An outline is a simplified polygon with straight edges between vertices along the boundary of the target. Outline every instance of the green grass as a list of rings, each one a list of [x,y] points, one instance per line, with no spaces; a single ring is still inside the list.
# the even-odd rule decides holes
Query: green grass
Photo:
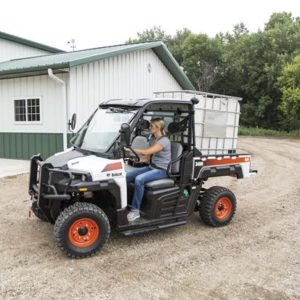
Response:
[[[251,128],[241,126],[239,129],[239,135],[256,136],[261,136],[280,137],[300,137],[300,132],[297,130],[288,132],[284,131],[280,131],[268,129],[260,128],[255,128],[249,127]]]

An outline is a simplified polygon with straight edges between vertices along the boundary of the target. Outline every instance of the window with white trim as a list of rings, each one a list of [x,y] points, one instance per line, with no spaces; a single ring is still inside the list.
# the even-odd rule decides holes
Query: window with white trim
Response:
[[[28,123],[35,122],[39,122],[41,121],[40,108],[40,98],[28,98],[26,99],[18,99],[14,100],[14,102],[15,122],[30,122]]]

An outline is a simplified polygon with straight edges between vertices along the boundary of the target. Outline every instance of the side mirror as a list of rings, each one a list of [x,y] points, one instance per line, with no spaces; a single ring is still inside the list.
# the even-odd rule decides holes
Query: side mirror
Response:
[[[124,122],[121,126],[120,133],[120,138],[121,146],[124,147],[130,147],[130,128],[129,124],[125,123]]]
[[[72,131],[75,129],[76,125],[76,114],[75,112],[72,116],[71,120],[69,120],[68,125],[69,125],[69,129]]]

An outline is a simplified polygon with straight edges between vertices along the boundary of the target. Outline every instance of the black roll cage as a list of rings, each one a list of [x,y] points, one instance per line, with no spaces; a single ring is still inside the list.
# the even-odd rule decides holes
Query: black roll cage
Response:
[[[166,102],[170,101],[170,104],[177,105],[175,104],[182,105],[186,105],[187,109],[187,110],[179,112],[183,112],[189,113],[190,117],[188,117],[188,149],[186,150],[191,150],[195,147],[191,147],[195,145],[195,133],[193,128],[194,124],[194,108],[192,103],[187,101],[177,101],[172,103],[171,100],[167,100],[162,102],[156,101],[150,101],[145,105],[140,108],[137,113],[132,119],[132,121],[130,125],[130,130],[132,135],[134,129],[135,129],[139,121],[147,109],[149,109],[149,106],[154,104],[157,105],[162,105],[169,104]],[[176,110],[158,109],[157,112],[175,112],[176,114]],[[119,139],[119,135],[116,139],[116,140]],[[151,109],[151,111],[157,111],[152,109]],[[178,109],[177,108],[177,113],[179,113]]]

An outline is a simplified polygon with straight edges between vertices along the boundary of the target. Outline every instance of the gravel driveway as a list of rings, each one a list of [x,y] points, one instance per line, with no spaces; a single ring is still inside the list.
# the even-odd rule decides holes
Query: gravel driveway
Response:
[[[208,181],[206,185],[223,185],[233,190],[238,200],[238,208],[235,217],[230,225],[222,228],[211,228],[204,225],[196,212],[185,226],[132,237],[125,237],[113,232],[108,243],[100,253],[92,258],[80,260],[72,260],[64,256],[54,245],[52,233],[53,226],[42,222],[34,217],[28,219],[28,208],[27,195],[28,175],[22,175],[0,179],[0,298],[95,299],[292,299],[300,299],[300,140],[252,138],[240,138],[238,147],[253,153],[253,167],[260,171],[257,175],[241,181],[228,177]]]

